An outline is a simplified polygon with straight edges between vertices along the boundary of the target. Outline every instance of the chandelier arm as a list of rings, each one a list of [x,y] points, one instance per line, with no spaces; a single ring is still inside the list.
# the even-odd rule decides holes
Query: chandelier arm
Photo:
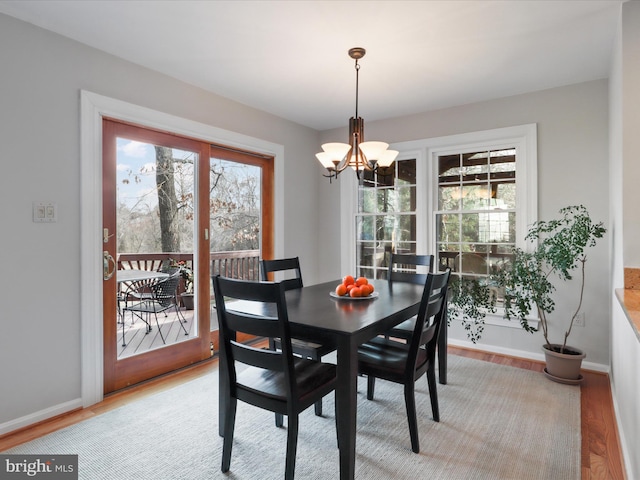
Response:
[[[343,171],[348,167],[350,166],[350,160],[352,156],[354,149],[353,144],[352,146],[340,162],[336,165],[335,169],[337,173],[339,173]]]

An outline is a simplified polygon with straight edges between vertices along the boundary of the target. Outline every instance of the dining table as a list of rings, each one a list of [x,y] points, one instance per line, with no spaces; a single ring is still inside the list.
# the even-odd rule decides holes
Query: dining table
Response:
[[[359,345],[384,332],[405,320],[417,314],[424,286],[401,282],[389,282],[385,280],[370,280],[374,287],[374,297],[361,299],[344,297],[336,298],[331,294],[342,280],[335,280],[285,292],[291,337],[335,347],[337,354],[337,382],[336,393],[340,480],[352,480],[355,476],[358,363],[357,351]],[[221,365],[219,380],[219,434],[223,436],[225,407],[229,388],[224,366]],[[259,314],[269,314],[266,307],[262,307],[254,302],[238,301],[227,305],[226,309]],[[222,353],[219,361],[226,361]]]

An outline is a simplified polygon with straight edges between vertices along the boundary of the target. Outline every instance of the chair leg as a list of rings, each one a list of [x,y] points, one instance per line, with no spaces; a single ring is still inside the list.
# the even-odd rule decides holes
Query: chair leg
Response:
[[[427,369],[427,379],[429,388],[429,392],[432,410],[433,418],[434,421],[439,422],[439,407],[437,393],[437,385],[434,366],[431,364],[430,368]]]
[[[322,416],[323,410],[322,403],[323,403],[322,399],[321,399],[314,403],[315,416]],[[318,355],[314,355],[309,358],[316,361],[320,361],[320,359]]]
[[[174,305],[177,315],[178,321],[181,327],[185,333],[185,335],[190,335],[183,324],[187,322],[181,311],[179,309],[176,303]]]
[[[163,344],[166,344],[166,342],[161,330],[161,327],[160,327],[157,315],[158,314],[154,312],[155,320],[158,330],[159,333],[163,342]]]
[[[275,416],[275,423],[276,427],[280,427],[279,428],[283,426],[283,414],[280,414],[276,413]]]
[[[375,382],[375,377],[371,375],[367,375],[367,399],[369,400],[373,400],[374,398]]]
[[[415,400],[414,382],[410,380],[410,383],[404,386],[405,404],[407,413],[408,423],[411,441],[412,450],[415,454],[420,452],[417,419]]]
[[[225,472],[229,471],[231,458],[233,440],[237,403],[237,399],[229,397],[225,414],[225,420],[224,433],[222,462],[220,471]]]
[[[290,415],[288,419],[287,449],[286,454],[285,476],[285,480],[293,480],[294,478],[298,431],[298,415]]]

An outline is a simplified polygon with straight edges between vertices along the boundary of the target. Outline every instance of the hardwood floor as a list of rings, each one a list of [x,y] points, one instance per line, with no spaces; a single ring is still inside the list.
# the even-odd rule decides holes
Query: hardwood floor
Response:
[[[613,408],[608,376],[599,372],[583,371],[584,380],[581,385],[581,422],[582,444],[581,462],[582,468],[581,480],[626,480],[623,468],[618,434],[614,417]],[[54,418],[33,426],[0,437],[0,452],[54,431],[117,408],[129,402],[173,387],[203,375],[218,368],[218,362],[215,358],[109,395],[99,404]],[[474,350],[449,346],[449,353],[485,361],[542,372],[544,365],[540,362],[487,353]]]

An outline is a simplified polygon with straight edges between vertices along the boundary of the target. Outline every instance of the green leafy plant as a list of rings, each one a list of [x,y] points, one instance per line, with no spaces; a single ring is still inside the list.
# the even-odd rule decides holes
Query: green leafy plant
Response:
[[[449,286],[448,313],[448,320],[455,317],[461,320],[462,325],[472,343],[477,343],[484,329],[484,322],[485,318],[488,313],[495,313],[495,308],[496,296],[486,282],[487,281],[455,276],[451,278]]]
[[[531,226],[525,238],[528,242],[539,242],[531,252],[515,247],[511,263],[493,277],[496,284],[504,288],[504,316],[508,319],[517,318],[526,332],[538,331],[529,324],[528,319],[533,309],[537,312],[546,345],[550,346],[548,315],[554,311],[556,306],[553,295],[556,290],[552,280],[570,281],[575,270],[579,271],[580,288],[576,307],[571,317],[559,351],[565,353],[567,340],[582,306],[585,283],[585,266],[587,259],[585,248],[594,246],[606,231],[602,222],[596,223],[592,221],[586,208],[582,205],[564,207],[559,211],[560,218],[549,221],[538,221]]]

